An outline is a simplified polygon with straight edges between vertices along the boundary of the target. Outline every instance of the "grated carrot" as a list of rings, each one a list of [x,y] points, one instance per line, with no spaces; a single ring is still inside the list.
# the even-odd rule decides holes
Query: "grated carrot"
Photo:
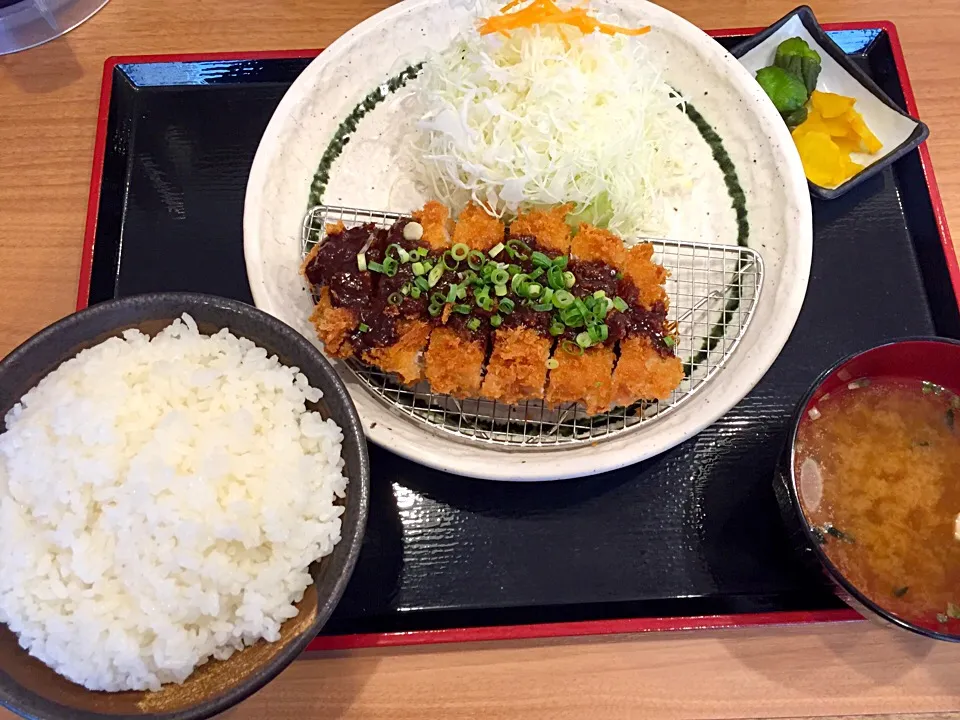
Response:
[[[547,24],[562,24],[576,27],[586,35],[596,31],[609,35],[622,34],[637,36],[651,31],[649,26],[632,29],[601,22],[590,16],[586,8],[582,6],[565,10],[559,8],[553,0],[534,0],[527,6],[514,12],[508,12],[524,0],[511,0],[501,11],[500,15],[490,17],[481,21],[480,34],[485,35],[499,32],[505,34],[512,30]]]

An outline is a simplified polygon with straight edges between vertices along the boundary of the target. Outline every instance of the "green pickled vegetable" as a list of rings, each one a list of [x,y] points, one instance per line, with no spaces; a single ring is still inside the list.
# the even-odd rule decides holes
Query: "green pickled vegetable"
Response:
[[[781,115],[787,116],[803,108],[808,99],[809,94],[802,80],[796,76],[779,67],[772,66],[760,69],[757,73],[756,79],[765,92],[770,98]]]
[[[775,56],[774,65],[797,77],[802,80],[806,88],[808,97],[816,88],[817,82],[821,69],[821,59],[818,53],[809,47],[806,41],[799,37],[795,37],[784,41],[777,48]]]
[[[784,119],[786,123],[791,130],[805,122],[808,116],[808,111],[806,105],[793,112],[785,115]]]

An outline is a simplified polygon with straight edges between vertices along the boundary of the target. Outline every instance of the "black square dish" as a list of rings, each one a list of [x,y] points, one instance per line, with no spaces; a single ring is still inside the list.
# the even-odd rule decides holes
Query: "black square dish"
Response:
[[[805,5],[797,8],[763,31],[739,44],[730,51],[739,60],[778,34],[785,26],[795,25],[798,20],[819,47],[814,49],[826,53],[837,65],[836,72],[846,72],[865,93],[869,93],[882,103],[880,113],[892,112],[916,124],[913,129],[905,139],[854,176],[835,188],[824,187],[808,181],[813,195],[828,200],[837,198],[878,174],[890,165],[914,150],[929,136],[929,129],[925,124],[910,115],[882,89],[836,41],[818,22],[811,8]],[[821,82],[832,69],[825,64]],[[906,68],[898,65],[896,71],[905,76]]]

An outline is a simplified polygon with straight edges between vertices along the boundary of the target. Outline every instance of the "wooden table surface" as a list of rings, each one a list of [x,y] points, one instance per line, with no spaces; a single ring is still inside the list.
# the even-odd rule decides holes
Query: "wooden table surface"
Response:
[[[785,627],[573,640],[367,651],[310,656],[298,660],[272,684],[229,714],[232,719],[385,718],[392,720],[439,718],[751,718],[934,713],[941,719],[960,709],[960,646],[934,643],[862,622],[826,626]],[[361,20],[392,3],[387,0],[114,0],[94,19],[55,43],[0,59],[0,356],[49,323],[71,312],[75,298],[103,60],[112,55],[323,47]],[[949,217],[960,218],[960,60],[960,0],[827,0],[814,7],[821,21],[892,20],[898,26],[922,117],[932,127],[930,145]],[[766,26],[793,7],[797,0],[666,0],[663,4],[704,28]]]

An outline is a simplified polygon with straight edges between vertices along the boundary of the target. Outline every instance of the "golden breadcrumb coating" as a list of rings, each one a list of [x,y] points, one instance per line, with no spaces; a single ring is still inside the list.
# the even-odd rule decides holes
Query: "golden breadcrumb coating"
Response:
[[[550,371],[546,396],[547,402],[554,407],[569,402],[582,402],[590,415],[601,413],[610,409],[613,388],[612,379],[616,357],[612,348],[602,346],[588,349],[581,355],[570,353],[560,348],[555,351],[553,357],[560,365]]]
[[[609,231],[601,229],[585,224],[580,224],[578,233],[573,239],[571,246],[571,254],[578,260],[586,262],[601,262],[616,268],[622,268],[628,255],[621,239]]]
[[[400,339],[394,344],[384,347],[370,349],[362,354],[363,361],[374,365],[387,372],[397,374],[405,384],[414,384],[422,378],[421,354],[428,341],[432,328],[430,323],[418,320],[406,320],[401,322],[398,332]]]
[[[622,267],[623,274],[638,288],[640,303],[649,308],[657,302],[661,302],[668,306],[668,297],[663,286],[668,276],[668,272],[661,266],[652,262],[653,246],[649,244],[642,244],[630,248],[627,252],[625,261]]]
[[[424,229],[422,241],[434,250],[443,250],[450,247],[453,222],[450,218],[450,212],[447,207],[434,200],[426,204],[422,210],[413,213],[413,217]]]
[[[458,218],[453,235],[453,244],[462,243],[473,249],[486,252],[504,240],[504,224],[473,203],[469,203]]]
[[[524,400],[542,398],[547,370],[546,366],[553,340],[542,336],[534,330],[527,328],[514,328],[516,329],[497,330],[494,336],[493,348],[480,394],[484,397],[507,403],[514,403]]]
[[[433,392],[447,394],[460,398],[474,398],[480,395],[483,366],[486,354],[486,342],[465,337],[451,328],[438,328],[432,333],[425,357],[425,373]]]
[[[680,359],[674,356],[663,356],[655,350],[648,337],[632,337],[620,342],[620,356],[613,378],[613,404],[627,406],[639,400],[666,400],[679,385],[685,375]]]
[[[570,251],[571,237],[571,231],[566,222],[566,218],[573,208],[573,204],[567,204],[547,210],[534,210],[520,214],[510,226],[510,235],[515,236],[531,236],[536,239],[538,245],[545,250],[555,252],[561,255],[565,255]]]
[[[331,300],[331,294],[328,287],[321,287],[319,298],[310,319],[315,328],[318,336],[324,344],[326,353],[334,357],[345,358],[353,356],[353,349],[346,339],[358,325],[358,316],[354,311],[347,308],[333,307]]]

